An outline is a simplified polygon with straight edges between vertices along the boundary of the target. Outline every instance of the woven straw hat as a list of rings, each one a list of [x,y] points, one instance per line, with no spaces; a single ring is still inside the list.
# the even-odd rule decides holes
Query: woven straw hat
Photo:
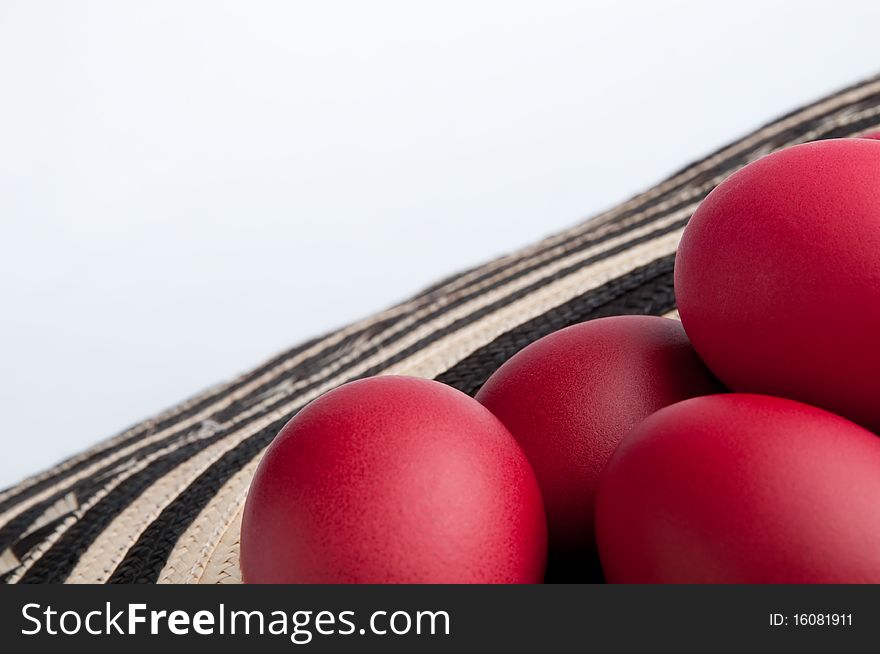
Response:
[[[683,229],[700,200],[732,171],[774,150],[808,140],[859,135],[880,128],[880,78],[871,79],[789,114],[676,173],[653,188],[600,215],[524,249],[448,278],[398,305],[339,330],[294,347],[233,380],[223,383],[54,467],[0,493],[0,579],[6,582],[135,583],[240,583],[238,556],[240,516],[249,483],[263,451],[283,424],[310,400],[346,381],[370,375],[393,373],[436,378],[472,395],[501,363],[531,342],[559,328],[599,316],[636,313],[675,316],[672,274],[675,251]]]

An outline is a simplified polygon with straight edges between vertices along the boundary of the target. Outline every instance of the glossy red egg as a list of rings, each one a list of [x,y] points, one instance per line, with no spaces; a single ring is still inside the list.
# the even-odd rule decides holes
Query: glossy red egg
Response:
[[[311,403],[286,424],[266,452],[252,482],[244,510],[241,534],[241,567],[245,583],[533,583],[543,581],[547,548],[546,520],[536,479],[520,447],[501,423],[479,403],[455,389],[431,380],[391,376],[366,379],[343,385]]]
[[[650,316],[620,316],[594,320],[563,329],[538,340],[512,357],[493,374],[477,395],[477,399],[499,417],[522,446],[538,478],[547,513],[550,542],[548,579],[552,581],[573,581],[598,578],[599,573],[595,546],[593,520],[595,490],[602,468],[627,430],[658,409],[692,396],[719,392],[720,386],[697,357],[678,321]]]
[[[676,258],[675,287],[680,317],[693,345],[710,368],[732,390],[782,396],[826,408],[874,430],[880,430],[880,242],[880,141],[855,138],[822,141],[796,146],[764,157],[727,178],[704,200],[687,226]]]
[[[596,530],[603,568],[609,583],[880,583],[880,439],[858,425],[823,410],[789,400],[750,394],[728,394],[688,400],[663,409],[645,420],[624,439],[606,467],[597,495]]]

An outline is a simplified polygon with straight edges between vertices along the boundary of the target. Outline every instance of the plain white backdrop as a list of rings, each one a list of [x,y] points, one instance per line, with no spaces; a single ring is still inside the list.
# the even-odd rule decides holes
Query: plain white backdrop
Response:
[[[7,485],[304,339],[381,309],[441,277],[559,230],[640,191],[681,166],[795,106],[880,71],[880,3],[763,1],[445,2],[62,2],[4,0],[0,5],[0,291],[0,486]]]

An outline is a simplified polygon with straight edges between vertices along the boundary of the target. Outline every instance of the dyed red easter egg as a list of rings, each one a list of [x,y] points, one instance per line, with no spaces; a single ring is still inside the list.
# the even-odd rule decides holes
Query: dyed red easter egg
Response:
[[[455,389],[430,380],[391,376],[366,379],[343,385],[311,403],[286,424],[265,453],[252,482],[243,513],[241,536],[241,569],[246,583],[533,583],[543,581],[547,548],[546,520],[536,479],[520,447],[501,423],[479,403]]]
[[[692,396],[718,392],[721,388],[692,350],[679,321],[649,316],[620,316],[594,320],[563,329],[538,340],[512,357],[490,377],[476,397],[499,418],[522,446],[538,478],[547,513],[550,543],[548,578],[552,581],[575,581],[599,577],[594,535],[593,518],[595,490],[602,468],[627,430],[659,408]]]
[[[717,376],[732,390],[788,397],[831,410],[876,431],[880,429],[880,285],[880,141],[854,138],[822,141],[792,147],[764,157],[727,178],[703,201],[685,230],[675,263],[675,291],[681,319],[694,347]]]
[[[880,583],[880,440],[869,431],[832,413],[797,402],[761,395],[729,394],[691,399],[658,411],[627,435],[607,465],[597,495],[596,524],[598,545],[607,581],[619,583]]]

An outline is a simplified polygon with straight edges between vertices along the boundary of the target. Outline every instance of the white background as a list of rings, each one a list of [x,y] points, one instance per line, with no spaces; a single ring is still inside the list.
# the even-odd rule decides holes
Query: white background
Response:
[[[649,186],[670,172],[789,109],[880,71],[880,2],[709,2],[255,2],[54,2],[1,0],[0,10],[0,242],[0,486],[13,482],[304,339],[385,307],[443,276],[572,224]]]

